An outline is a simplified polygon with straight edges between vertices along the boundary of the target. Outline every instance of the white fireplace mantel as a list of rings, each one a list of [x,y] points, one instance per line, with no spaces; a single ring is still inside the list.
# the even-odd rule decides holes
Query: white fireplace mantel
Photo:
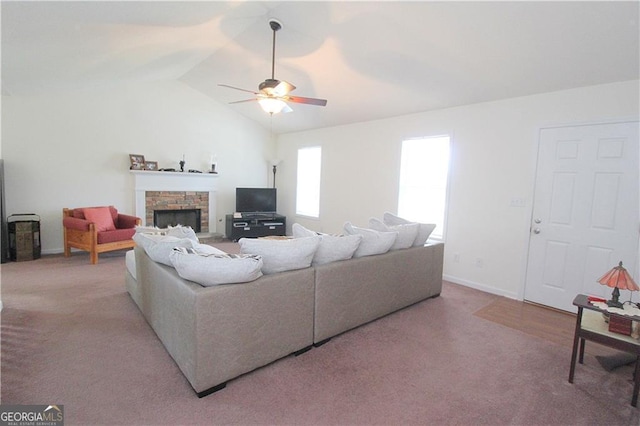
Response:
[[[132,170],[130,171],[134,178],[135,202],[135,215],[141,218],[146,218],[146,210],[145,193],[148,191],[183,191],[208,192],[209,206],[209,232],[212,233],[216,232],[216,179],[219,174],[208,173],[169,172],[155,171],[146,171]]]

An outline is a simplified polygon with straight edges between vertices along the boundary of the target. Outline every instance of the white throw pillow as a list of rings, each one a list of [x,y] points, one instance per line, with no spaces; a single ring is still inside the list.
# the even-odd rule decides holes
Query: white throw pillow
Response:
[[[306,268],[310,266],[314,255],[320,243],[320,236],[313,236],[311,237],[282,239],[255,238],[241,238],[238,242],[240,246],[240,252],[243,254],[254,254],[262,256],[263,264],[262,273],[269,274],[291,270]]]
[[[419,223],[419,229],[415,240],[413,244],[414,247],[420,246],[424,246],[437,224],[431,224]],[[385,212],[383,216],[383,222],[387,225],[392,226],[412,223],[416,223],[399,217],[389,212]]]
[[[199,240],[195,232],[192,228],[188,226],[178,225],[174,227],[169,225],[167,228],[160,228],[156,226],[145,226],[137,225],[135,228],[136,233],[142,233],[150,235],[159,235],[170,236],[180,238],[187,238],[199,243]]]
[[[293,223],[292,229],[294,238],[301,238],[319,235],[321,239],[317,250],[312,261],[312,265],[319,265],[352,258],[362,239],[362,235],[338,235],[320,234],[308,229],[297,223]]]
[[[417,236],[419,229],[419,223],[412,223],[397,225],[387,225],[378,219],[376,218],[371,218],[369,222],[369,228],[379,231],[394,231],[398,232],[398,235],[390,250],[406,249],[412,246]]]
[[[137,233],[154,234],[165,235],[166,233],[166,229],[162,229],[155,226],[148,226],[136,225],[135,228],[135,232]]]
[[[169,225],[167,229],[166,235],[181,238],[188,238],[196,242],[200,242],[194,230],[189,226],[178,225],[174,227]]]
[[[173,249],[170,255],[170,259],[178,274],[181,278],[195,282],[203,286],[212,286],[224,284],[232,284],[253,281],[262,276],[261,269],[263,265],[261,257],[257,255],[244,255],[220,253],[214,253],[202,246],[198,248],[188,248],[180,247]]]
[[[349,235],[361,235],[362,239],[353,256],[355,258],[385,253],[389,251],[397,238],[398,232],[382,232],[371,229],[361,228],[354,226],[349,222],[346,222],[344,226],[345,233]]]
[[[182,247],[193,248],[195,244],[193,240],[186,238],[178,238],[173,236],[139,233],[135,233],[133,239],[137,245],[143,248],[149,257],[156,262],[164,264],[168,266],[173,266],[170,259],[170,255],[174,247]]]

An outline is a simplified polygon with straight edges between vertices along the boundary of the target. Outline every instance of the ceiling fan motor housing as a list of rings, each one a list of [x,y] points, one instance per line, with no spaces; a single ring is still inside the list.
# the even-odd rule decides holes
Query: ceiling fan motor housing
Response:
[[[275,88],[280,82],[279,80],[275,79],[266,79],[265,81],[259,84],[259,90],[268,92],[270,90]]]

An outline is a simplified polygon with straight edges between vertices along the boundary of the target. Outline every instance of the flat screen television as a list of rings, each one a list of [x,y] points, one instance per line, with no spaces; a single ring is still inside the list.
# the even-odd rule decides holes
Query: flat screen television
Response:
[[[276,188],[236,188],[236,212],[245,213],[276,213]]]

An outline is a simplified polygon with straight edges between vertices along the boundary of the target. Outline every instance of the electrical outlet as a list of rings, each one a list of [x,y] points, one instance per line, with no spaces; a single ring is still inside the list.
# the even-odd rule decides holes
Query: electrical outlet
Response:
[[[453,258],[453,262],[455,263],[459,263],[460,261],[460,254],[458,253],[454,253]]]

